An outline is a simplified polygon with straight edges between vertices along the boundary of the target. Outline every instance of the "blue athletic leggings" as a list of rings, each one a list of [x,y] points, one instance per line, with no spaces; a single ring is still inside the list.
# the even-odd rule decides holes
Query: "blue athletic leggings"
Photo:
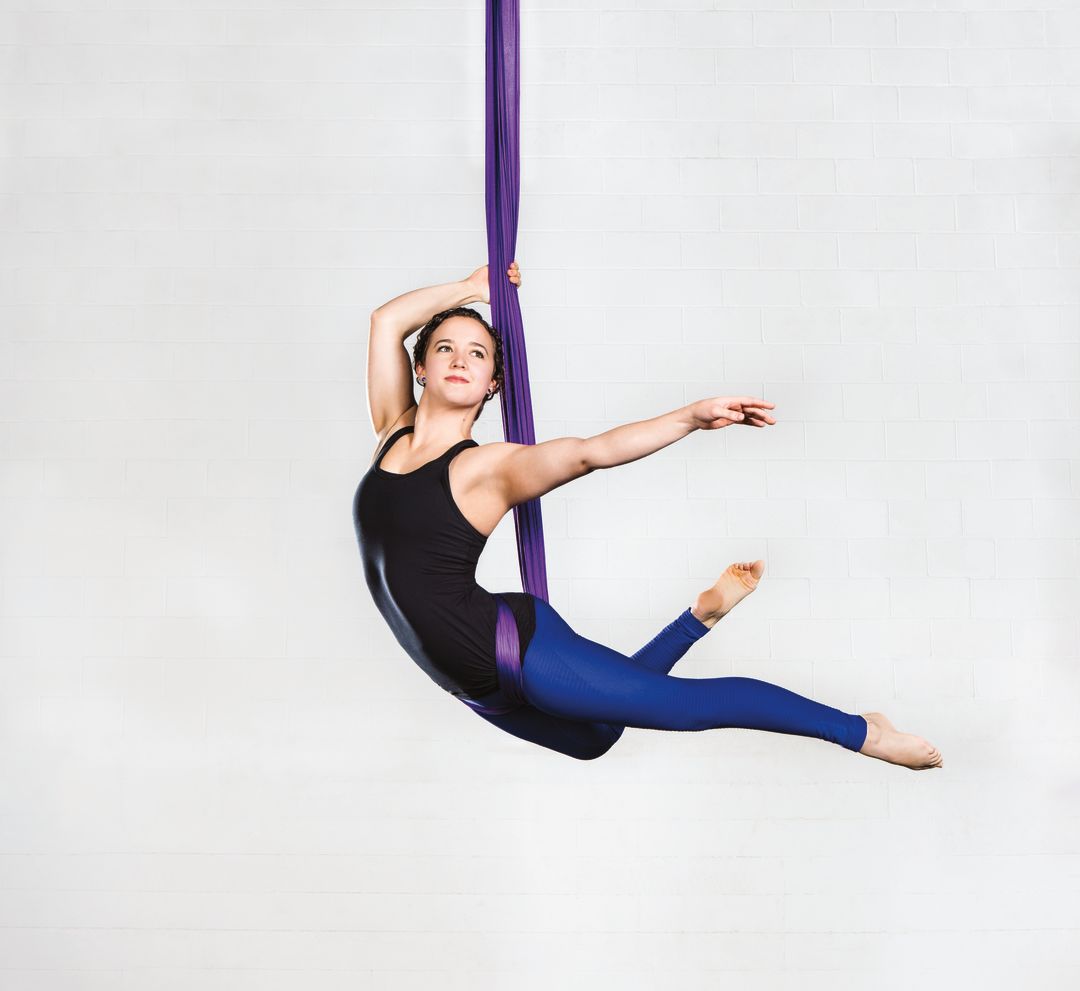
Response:
[[[631,657],[577,634],[547,602],[535,597],[536,629],[523,658],[523,690],[528,704],[505,715],[478,715],[516,737],[581,760],[600,758],[620,738],[626,726],[662,730],[695,731],[725,727],[738,727],[819,738],[858,752],[865,740],[868,725],[862,716],[841,711],[765,681],[742,677],[690,679],[669,675],[673,665],[710,629],[694,617],[689,608]],[[486,696],[476,701],[494,700],[495,696]]]

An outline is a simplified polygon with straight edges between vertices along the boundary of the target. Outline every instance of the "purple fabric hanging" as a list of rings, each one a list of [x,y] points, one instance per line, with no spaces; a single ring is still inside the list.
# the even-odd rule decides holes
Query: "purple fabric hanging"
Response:
[[[486,99],[485,196],[492,325],[502,334],[504,347],[504,385],[500,395],[505,440],[511,443],[535,444],[534,426],[524,334],[517,287],[507,280],[506,271],[515,258],[519,201],[519,119],[520,113],[519,0],[486,0]],[[540,500],[535,499],[513,508],[522,590],[549,602]]]

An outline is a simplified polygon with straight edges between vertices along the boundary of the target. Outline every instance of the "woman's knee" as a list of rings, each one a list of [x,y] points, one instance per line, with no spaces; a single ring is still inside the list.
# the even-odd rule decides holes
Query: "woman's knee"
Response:
[[[625,727],[596,723],[587,740],[583,741],[581,745],[568,754],[580,760],[594,760],[605,755],[621,737]]]

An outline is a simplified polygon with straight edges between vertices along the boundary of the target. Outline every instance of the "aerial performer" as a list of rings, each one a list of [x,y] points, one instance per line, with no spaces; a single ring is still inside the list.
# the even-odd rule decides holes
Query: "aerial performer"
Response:
[[[644,458],[699,430],[775,425],[774,404],[753,396],[709,397],[645,421],[627,423],[589,438],[565,437],[535,443],[524,340],[517,294],[522,275],[514,258],[518,195],[517,119],[519,110],[517,0],[487,0],[487,60],[486,195],[489,261],[463,280],[413,290],[382,304],[371,315],[367,375],[369,412],[377,440],[373,458],[353,497],[353,519],[367,583],[377,607],[402,647],[434,682],[493,725],[514,736],[573,758],[591,760],[606,754],[628,728],[691,731],[739,727],[822,739],[858,753],[918,770],[944,766],[939,750],[921,737],[898,731],[880,712],[847,713],[768,682],[747,677],[683,678],[670,674],[678,659],[761,582],[765,561],[736,562],[632,657],[577,634],[548,601],[540,509],[541,496],[577,478]],[[509,511],[514,510],[523,592],[490,593],[475,581],[477,561],[490,535]],[[479,445],[470,434],[484,407],[496,394],[501,396],[505,441]],[[469,305],[478,301],[492,306],[491,323]],[[410,358],[403,342],[419,330]],[[413,375],[422,391],[416,402]]]
[[[368,361],[368,403],[377,442],[373,460],[354,493],[353,516],[367,583],[377,606],[403,648],[436,684],[474,709],[482,718],[516,737],[584,761],[602,756],[617,742],[626,727],[682,731],[737,727],[818,738],[871,757],[916,769],[944,766],[940,752],[923,738],[899,731],[879,712],[850,714],[765,681],[745,677],[681,678],[669,673],[686,651],[760,584],[765,561],[733,563],[686,609],[631,657],[577,634],[544,598],[525,592],[489,593],[474,578],[479,555],[501,519],[513,508],[598,469],[609,469],[646,457],[699,430],[772,425],[774,404],[749,395],[707,398],[648,420],[624,424],[590,438],[562,437],[531,445],[507,442],[477,443],[470,433],[483,408],[504,386],[503,336],[468,304],[490,299],[486,264],[462,281],[408,291],[377,308],[371,316]],[[499,664],[496,641],[508,632],[519,661],[512,671]],[[521,271],[514,261],[504,277],[520,287]],[[403,342],[419,328],[411,363]],[[499,631],[500,612],[511,620],[511,629]],[[417,404],[413,391],[413,373],[422,390]]]

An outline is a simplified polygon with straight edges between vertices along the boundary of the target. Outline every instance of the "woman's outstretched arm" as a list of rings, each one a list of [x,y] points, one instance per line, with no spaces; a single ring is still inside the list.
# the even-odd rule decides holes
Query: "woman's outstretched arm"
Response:
[[[651,419],[622,425],[590,438],[564,437],[533,445],[506,444],[494,474],[505,504],[509,508],[539,497],[568,482],[599,468],[608,468],[634,461],[653,453],[681,439],[697,429],[717,429],[737,422],[761,427],[776,422],[765,410],[775,408],[773,404],[757,398],[743,396],[706,399]]]
[[[762,426],[776,421],[764,411],[775,405],[754,397],[740,396],[736,397],[718,397],[702,400],[652,419],[622,425],[584,441],[583,456],[590,469],[611,467],[637,460],[670,445],[698,429],[718,429],[735,423]]]
[[[658,451],[682,439],[697,429],[690,414],[690,407],[684,407],[651,419],[623,424],[605,432],[586,439],[583,444],[583,456],[590,470],[613,467],[640,459]]]

